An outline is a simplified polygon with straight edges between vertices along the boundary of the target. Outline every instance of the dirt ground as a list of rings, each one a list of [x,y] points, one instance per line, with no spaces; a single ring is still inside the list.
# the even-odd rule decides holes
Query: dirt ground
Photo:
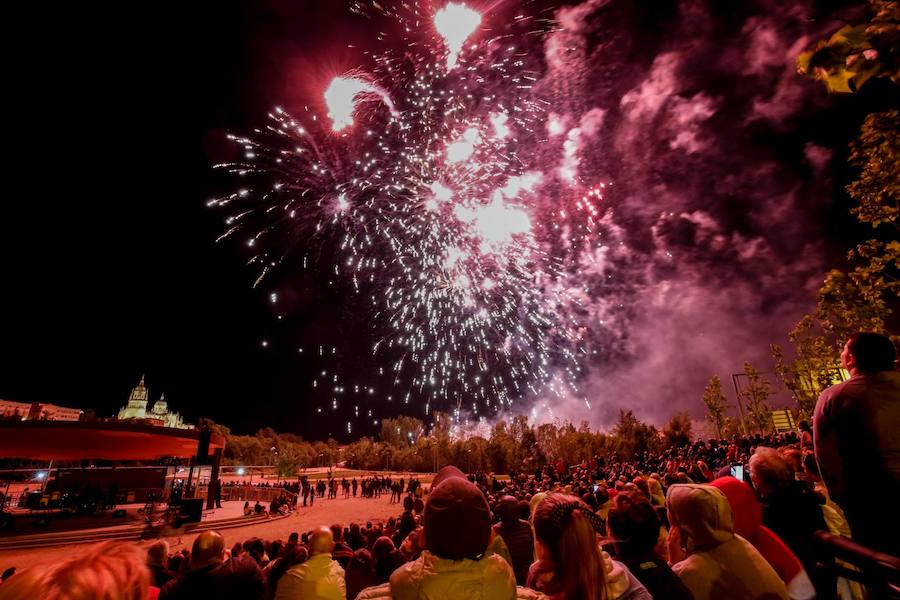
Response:
[[[345,526],[352,522],[358,522],[364,525],[366,521],[384,521],[393,516],[398,516],[402,511],[401,505],[389,502],[390,497],[389,493],[377,499],[352,498],[342,499],[340,491],[337,499],[317,499],[314,506],[300,508],[288,517],[222,531],[227,547],[251,537],[286,540],[291,532],[305,532],[322,525],[340,524]],[[0,572],[13,565],[19,570],[47,560],[51,561],[74,552],[89,551],[90,544],[72,545],[12,551],[0,551]],[[180,545],[177,538],[166,538],[173,550],[190,547],[197,534],[190,534],[182,537]],[[143,546],[150,546],[151,542],[135,542]]]

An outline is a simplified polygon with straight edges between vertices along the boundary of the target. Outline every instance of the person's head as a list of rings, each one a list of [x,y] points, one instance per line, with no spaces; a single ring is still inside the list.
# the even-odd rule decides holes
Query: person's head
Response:
[[[502,523],[509,525],[514,524],[519,520],[519,501],[513,496],[508,495],[502,497],[498,502],[496,511]]]
[[[150,582],[150,575],[145,563],[145,555],[139,546],[130,543],[107,542],[79,552],[67,554],[53,561],[28,568],[3,583],[2,590],[3,599],[15,600],[37,598],[44,600],[68,600],[101,598],[105,600],[145,600]]]
[[[343,530],[341,526],[337,524],[333,524],[330,528],[331,530],[334,542],[343,542]]]
[[[538,556],[550,561],[554,568],[554,577],[564,597],[586,600],[600,600],[605,598],[605,588],[606,574],[597,536],[602,527],[599,519],[584,502],[573,496],[553,493],[546,496],[534,509],[533,520]]]
[[[323,526],[312,531],[309,544],[310,548],[310,556],[314,556],[320,554],[331,554],[334,547],[334,541],[332,532],[329,528]]]
[[[190,566],[192,570],[223,562],[225,551],[225,546],[223,537],[217,531],[204,531],[195,540],[192,546],[190,562]]]
[[[636,557],[652,553],[659,538],[660,522],[655,510],[649,503],[642,501],[636,501],[624,495],[618,495],[607,519],[607,530],[612,537],[621,557]]]
[[[153,566],[166,566],[168,561],[169,547],[168,543],[164,540],[159,540],[150,546],[147,551],[147,564]]]
[[[783,486],[793,478],[793,473],[790,465],[775,449],[759,446],[750,458],[749,465],[750,477],[754,487],[763,498]]]
[[[435,477],[433,486],[424,509],[424,545],[427,550],[438,557],[454,560],[469,559],[477,560],[483,555],[488,545],[491,533],[491,515],[487,501],[482,492],[454,467],[443,467]]]
[[[289,535],[288,540],[288,544],[291,545],[297,545],[299,541],[299,535],[297,532],[293,532]]]
[[[801,420],[798,424],[798,427],[801,432],[811,432],[812,430],[809,421],[805,420]]]
[[[530,520],[530,504],[528,500],[520,500],[518,504],[519,504],[519,518],[526,521]]]
[[[374,542],[372,550],[374,557],[379,558],[389,555],[396,549],[394,544],[390,537],[385,536],[381,536]]]
[[[845,345],[841,355],[841,365],[849,371],[851,375],[860,374],[868,374],[893,370],[896,359],[896,350],[891,340],[885,336],[874,332],[861,332],[852,335]]]
[[[689,554],[695,551],[711,549],[733,538],[732,512],[727,499],[721,491],[713,486],[701,484],[673,484],[668,491],[666,501],[668,519],[672,527],[678,527],[681,532],[681,538],[684,548]]]

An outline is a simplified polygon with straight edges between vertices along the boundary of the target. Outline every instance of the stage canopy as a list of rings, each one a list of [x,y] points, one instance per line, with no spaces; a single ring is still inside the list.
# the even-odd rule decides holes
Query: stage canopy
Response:
[[[139,424],[48,421],[0,422],[0,458],[20,458],[40,460],[72,460],[91,459],[114,460],[148,460],[166,457],[189,457],[197,454],[200,430],[170,428]],[[210,455],[218,448],[225,448],[224,436],[212,433],[209,448]]]

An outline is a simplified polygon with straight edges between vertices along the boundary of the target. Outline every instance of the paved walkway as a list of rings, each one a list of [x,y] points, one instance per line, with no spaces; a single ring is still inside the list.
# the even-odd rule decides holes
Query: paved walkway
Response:
[[[229,529],[222,531],[227,547],[251,537],[259,537],[265,539],[286,539],[291,532],[305,532],[322,525],[340,524],[346,526],[351,522],[384,521],[393,516],[398,516],[402,511],[401,505],[389,502],[390,493],[378,499],[349,498],[344,500],[339,493],[338,499],[317,499],[314,506],[300,508],[290,517]],[[0,551],[0,572],[11,566],[22,569],[45,560],[53,560],[72,553],[86,551],[91,545],[79,544],[27,550]],[[177,537],[166,538],[173,549],[189,548],[197,534],[190,534],[182,537],[180,546]],[[242,503],[226,503],[215,518],[220,519],[232,511],[230,504],[238,505],[242,509]],[[134,542],[146,547],[153,542]]]

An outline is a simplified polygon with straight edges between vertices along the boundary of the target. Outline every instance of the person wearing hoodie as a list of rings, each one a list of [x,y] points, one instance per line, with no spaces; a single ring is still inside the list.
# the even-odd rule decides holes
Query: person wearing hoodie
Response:
[[[491,533],[491,515],[487,500],[480,490],[455,467],[446,466],[436,475],[424,509],[424,526],[422,534],[425,548],[416,560],[405,564],[392,573],[387,584],[365,589],[357,596],[357,600],[412,600],[421,598],[431,600],[512,600],[517,597],[514,573],[508,562],[496,554],[487,554]]]
[[[734,532],[749,541],[775,570],[786,586],[792,600],[810,600],[816,596],[815,589],[801,562],[776,534],[762,523],[762,508],[753,490],[745,483],[729,476],[716,479],[710,484],[724,493],[732,510]]]
[[[537,554],[540,559],[531,566],[528,576],[528,587],[538,591],[538,595],[529,595],[520,589],[519,598],[549,598],[553,600],[652,600],[650,593],[631,573],[625,565],[610,559],[609,555],[601,550],[597,536],[603,527],[599,517],[582,501],[576,497],[563,494],[550,494],[537,505],[533,518]]]
[[[725,494],[714,486],[697,484],[674,484],[669,488],[667,498],[667,512],[671,527],[667,542],[672,569],[681,579],[692,593],[695,600],[717,600],[725,598],[732,600],[789,600],[789,595],[786,586],[762,555],[745,539],[734,533],[732,511]]]

